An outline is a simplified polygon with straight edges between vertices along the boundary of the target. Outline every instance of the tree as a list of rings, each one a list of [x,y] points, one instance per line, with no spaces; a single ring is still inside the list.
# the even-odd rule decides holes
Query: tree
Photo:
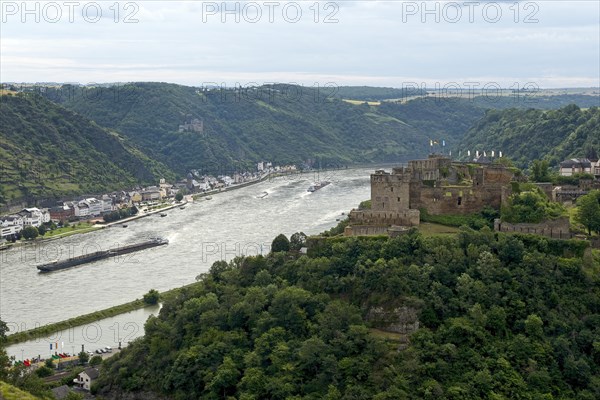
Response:
[[[53,375],[53,369],[49,368],[46,366],[42,366],[35,370],[36,375],[42,378],[45,377],[47,377]]]
[[[89,358],[89,354],[83,351],[79,353],[78,356],[80,363],[81,364],[83,365],[87,363],[90,357]]]
[[[532,174],[531,175],[532,181],[537,182],[548,182],[551,180],[549,172],[549,164],[547,160],[534,160],[532,164],[531,169]]]
[[[577,201],[577,205],[578,207],[575,216],[575,220],[585,226],[589,235],[593,231],[600,232],[600,190],[595,190],[581,197]]]
[[[295,251],[299,251],[305,244],[306,243],[307,235],[302,232],[295,232],[290,238],[290,249]]]
[[[65,400],[84,400],[84,395],[79,393],[76,393],[72,391],[70,391],[65,398]]]
[[[90,366],[94,366],[93,367],[97,366],[102,363],[103,360],[101,356],[99,355],[94,355],[89,361]]]
[[[38,227],[38,232],[40,236],[44,236],[47,231],[47,228],[43,225],[42,225]]]
[[[0,320],[0,380],[6,379],[8,368],[10,366],[10,362],[9,358],[4,349],[4,345],[6,338],[6,332],[8,332],[8,327],[6,323]]]
[[[271,250],[273,253],[280,252],[286,252],[290,250],[290,242],[287,237],[283,234],[281,234],[274,238],[271,246]]]
[[[560,217],[564,211],[564,207],[559,203],[550,202],[546,195],[538,188],[530,188],[532,189],[515,193],[509,197],[506,207],[502,207],[502,220],[513,223],[538,223],[547,219],[554,219]]]
[[[175,200],[177,201],[181,201],[183,198],[183,194],[182,192],[178,192],[175,196]]]
[[[151,289],[148,293],[144,294],[143,299],[144,303],[149,305],[153,305],[157,304],[160,298],[160,294],[157,290],[153,289]]]
[[[37,228],[33,226],[26,226],[22,231],[22,235],[25,239],[29,240],[30,239],[35,239],[37,236],[38,238],[39,233]]]

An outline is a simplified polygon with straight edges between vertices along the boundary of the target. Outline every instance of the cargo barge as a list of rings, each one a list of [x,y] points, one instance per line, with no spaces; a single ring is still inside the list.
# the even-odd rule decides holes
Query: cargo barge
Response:
[[[56,260],[49,263],[36,266],[40,273],[51,272],[74,267],[79,265],[126,254],[150,248],[168,244],[168,240],[161,238],[155,238],[150,240],[135,244],[128,245],[107,250],[99,251],[92,253],[70,258],[62,261]]]

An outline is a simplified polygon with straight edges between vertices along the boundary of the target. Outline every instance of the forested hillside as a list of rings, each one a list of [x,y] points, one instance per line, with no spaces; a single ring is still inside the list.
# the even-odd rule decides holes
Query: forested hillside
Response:
[[[159,315],[146,321],[146,335],[106,362],[97,389],[108,398],[124,398],[123,391],[143,400],[150,391],[170,399],[373,399],[380,400],[425,399],[596,399],[600,397],[600,311],[599,260],[585,250],[586,242],[552,240],[531,236],[511,236],[462,228],[458,236],[424,237],[415,231],[400,237],[329,238],[314,244],[307,257],[281,252],[267,256],[239,258],[229,263],[216,262],[199,283],[164,305]],[[409,336],[385,332],[393,325],[411,324],[409,315],[416,315],[421,326]]]
[[[518,109],[496,110],[488,110],[483,118],[470,129],[456,148],[462,150],[481,151],[502,151],[504,155],[512,159],[518,165],[522,167],[528,166],[533,159],[547,159],[554,167],[562,160],[573,157],[585,157],[591,150],[600,151],[600,109],[596,107],[582,109],[575,105],[570,105],[557,110]]]
[[[307,160],[319,160],[323,165],[374,162],[391,162],[408,157],[425,154],[428,142],[423,133],[397,119],[381,113],[374,107],[353,105],[336,98],[329,98],[330,91],[323,89],[318,91],[306,87],[279,85],[258,88],[247,91],[223,90],[201,91],[196,88],[164,83],[136,83],[122,88],[117,98],[108,90],[78,88],[75,96],[57,98],[67,107],[92,119],[99,124],[116,130],[139,144],[145,152],[180,173],[193,168],[201,169],[216,165],[251,165],[256,161],[269,160],[279,163],[301,163]],[[178,126],[195,118],[203,121],[203,130],[178,132]]]
[[[174,176],[166,167],[142,154],[135,146],[115,132],[110,132],[81,116],[39,96],[20,94],[0,96],[0,206],[14,199],[29,200],[59,196],[98,192],[121,189],[141,183],[156,183],[159,178]]]
[[[383,102],[379,107],[379,111],[404,121],[426,134],[428,139],[446,140],[448,146],[454,145],[477,121],[485,115],[485,109],[477,105],[471,100],[455,98],[429,98],[414,99],[405,103]]]

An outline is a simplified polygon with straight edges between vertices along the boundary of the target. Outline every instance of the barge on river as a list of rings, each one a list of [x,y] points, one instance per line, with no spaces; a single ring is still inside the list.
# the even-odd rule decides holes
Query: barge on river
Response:
[[[45,264],[36,266],[40,273],[41,272],[45,273],[70,268],[79,265],[92,262],[99,260],[122,255],[150,248],[168,244],[168,240],[163,238],[155,238],[140,243],[128,245],[107,250],[99,251],[74,257],[64,260],[58,260]]]

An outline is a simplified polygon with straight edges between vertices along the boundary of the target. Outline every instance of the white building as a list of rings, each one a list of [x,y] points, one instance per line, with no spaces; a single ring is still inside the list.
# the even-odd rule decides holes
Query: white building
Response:
[[[113,200],[110,196],[106,195],[103,195],[101,200],[100,200],[102,204],[102,213],[106,213],[109,212],[114,211]]]
[[[23,229],[24,223],[23,218],[19,215],[11,215],[3,217],[0,221],[0,237],[6,237],[15,234],[19,232]]]
[[[89,215],[92,216],[96,216],[100,215],[103,211],[103,202],[95,198],[88,198],[82,201],[86,203],[87,203],[89,208]]]
[[[42,223],[49,223],[51,220],[49,209],[42,209],[41,212],[42,219]]]
[[[560,163],[560,176],[572,176],[578,173],[584,173],[591,174],[593,173],[591,160],[587,159],[577,159],[573,158],[575,159],[566,160]]]
[[[88,217],[90,214],[90,208],[88,204],[84,201],[79,201],[81,202],[74,203],[74,209],[76,218],[77,217]]]
[[[44,223],[50,221],[49,213],[43,212],[37,208],[26,208],[17,214],[22,217],[23,221],[23,227],[30,226],[38,227]]]
[[[91,368],[86,368],[86,369],[77,375],[79,376],[72,381],[85,390],[90,390],[92,385],[93,381],[97,379],[99,375],[98,369],[89,367]]]

